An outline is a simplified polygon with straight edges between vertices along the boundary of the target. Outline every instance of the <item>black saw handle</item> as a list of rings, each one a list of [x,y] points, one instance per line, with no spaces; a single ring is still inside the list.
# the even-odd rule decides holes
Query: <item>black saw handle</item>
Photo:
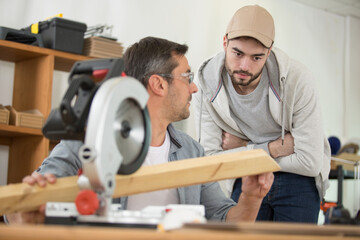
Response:
[[[59,108],[52,110],[42,130],[44,136],[52,140],[70,139],[79,140],[84,140],[86,123],[93,98],[97,90],[103,82],[111,78],[121,76],[124,70],[124,61],[120,58],[116,58],[112,59],[99,59],[76,62],[73,66],[69,78],[69,86],[62,100]]]

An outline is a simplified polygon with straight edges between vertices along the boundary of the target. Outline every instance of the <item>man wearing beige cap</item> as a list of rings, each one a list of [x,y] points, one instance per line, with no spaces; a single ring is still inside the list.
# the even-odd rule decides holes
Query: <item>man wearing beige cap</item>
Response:
[[[312,75],[302,64],[290,58],[282,51],[273,47],[275,33],[274,20],[267,10],[257,5],[240,7],[229,22],[223,42],[224,51],[203,63],[198,72],[196,82],[199,88],[194,100],[196,108],[195,117],[199,140],[204,147],[207,155],[217,154],[224,151],[228,152],[241,151],[260,148],[268,152],[278,163],[281,167],[281,171],[274,174],[275,178],[271,189],[263,201],[257,220],[291,222],[305,222],[316,223],[318,219],[320,201],[323,197],[328,186],[328,176],[330,168],[330,148],[327,140],[323,132],[320,106]],[[241,192],[242,179],[227,181],[226,189],[235,201]]]

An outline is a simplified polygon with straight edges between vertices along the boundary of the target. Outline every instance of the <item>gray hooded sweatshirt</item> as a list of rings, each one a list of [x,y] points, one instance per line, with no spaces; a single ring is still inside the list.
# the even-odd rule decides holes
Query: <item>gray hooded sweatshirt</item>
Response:
[[[282,136],[287,132],[291,133],[294,139],[294,153],[288,156],[275,159],[283,171],[311,177],[315,177],[316,183],[320,198],[322,199],[328,186],[328,177],[330,169],[330,147],[327,139],[323,132],[320,105],[314,83],[314,79],[310,72],[304,65],[290,58],[279,49],[273,48],[266,62],[265,67],[269,76],[269,106],[271,115],[275,121],[282,129]],[[221,148],[222,138],[222,130],[244,139],[248,139],[240,129],[231,115],[228,97],[224,85],[226,70],[224,66],[225,53],[221,52],[214,57],[204,62],[200,68],[195,81],[200,90],[194,95],[195,115],[195,120],[200,143],[204,146],[206,156],[220,153],[241,151],[260,148],[260,144],[251,143],[246,146],[225,151]],[[234,179],[227,182],[226,189],[231,193]]]

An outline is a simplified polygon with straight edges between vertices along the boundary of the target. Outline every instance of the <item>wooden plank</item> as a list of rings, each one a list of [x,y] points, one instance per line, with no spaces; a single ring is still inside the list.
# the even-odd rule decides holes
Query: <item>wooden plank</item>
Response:
[[[116,188],[113,196],[118,197],[145,192],[171,188],[187,186],[197,184],[244,176],[276,171],[280,169],[279,165],[264,151],[260,149],[248,151],[189,159],[162,164],[142,167],[136,172],[130,175],[121,175],[116,176]],[[9,213],[19,211],[27,211],[36,209],[40,205],[50,201],[74,201],[79,189],[77,185],[77,176],[58,179],[56,184],[48,185],[44,189],[37,186],[30,186],[27,184],[16,184],[0,187],[0,214]]]
[[[184,161],[179,161],[147,167],[140,168],[134,175],[117,177],[117,187],[114,194],[116,196],[121,196],[176,187],[185,186],[221,180],[268,172],[278,171],[280,168],[274,160],[264,151],[260,150],[254,150],[228,154],[210,156],[199,158],[188,159]]]

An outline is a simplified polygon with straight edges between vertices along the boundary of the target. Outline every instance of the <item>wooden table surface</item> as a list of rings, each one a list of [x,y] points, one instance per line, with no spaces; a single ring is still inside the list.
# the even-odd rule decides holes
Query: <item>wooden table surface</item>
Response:
[[[69,239],[84,240],[117,239],[131,239],[135,240],[146,239],[168,239],[174,240],[181,239],[190,240],[194,239],[198,240],[205,239],[203,240],[219,239],[223,240],[228,239],[242,239],[281,240],[295,239],[302,240],[325,240],[345,239],[349,240],[356,239],[360,239],[360,226],[341,226],[337,225],[325,226],[321,226],[302,224],[288,224],[276,223],[254,224],[242,223],[230,225],[226,224],[204,225],[204,227],[188,226],[181,229],[164,232],[160,232],[156,230],[146,229],[106,227],[68,226],[40,225],[10,225],[0,224],[0,239],[13,240],[17,239],[26,240],[34,239],[38,240],[49,239],[60,239],[64,240]]]

